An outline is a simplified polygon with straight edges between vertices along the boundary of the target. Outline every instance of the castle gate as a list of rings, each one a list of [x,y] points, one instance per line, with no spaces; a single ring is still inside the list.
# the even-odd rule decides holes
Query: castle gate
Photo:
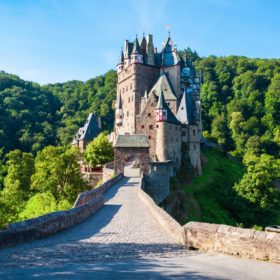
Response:
[[[125,166],[130,164],[130,168],[131,167],[139,168],[141,173],[147,174],[149,171],[149,145],[148,140],[146,135],[118,135],[118,136],[114,145],[114,164],[115,174],[124,173],[125,169]]]

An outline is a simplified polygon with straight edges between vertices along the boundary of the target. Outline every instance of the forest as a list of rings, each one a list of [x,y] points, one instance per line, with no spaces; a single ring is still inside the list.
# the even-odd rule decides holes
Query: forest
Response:
[[[77,130],[84,122],[90,111],[101,117],[103,130],[108,132],[112,129],[114,120],[113,103],[115,98],[117,77],[115,71],[111,70],[105,74],[84,82],[80,81],[72,81],[41,86],[33,82],[25,81],[14,75],[0,72],[0,203],[0,226],[19,219],[30,217],[33,207],[39,201],[49,201],[52,209],[65,209],[70,205],[78,192],[85,188],[74,161],[77,155],[68,146]],[[218,57],[199,57],[197,53],[188,48],[180,53],[191,58],[197,70],[202,72],[202,88],[201,92],[204,138],[217,143],[222,151],[234,157],[240,164],[242,171],[239,176],[225,188],[221,187],[221,201],[226,197],[224,204],[236,223],[242,223],[246,226],[261,225],[280,220],[275,211],[279,209],[280,147],[280,59],[256,59],[238,56]],[[68,162],[73,168],[66,184],[58,183],[59,178],[65,179],[61,173],[66,167],[60,161]],[[44,188],[47,174],[52,174],[53,182]],[[72,187],[78,183],[82,186],[77,191]],[[240,208],[240,214],[234,213],[234,208]],[[2,219],[7,213],[11,213],[9,219]],[[58,184],[66,187],[57,188]],[[48,161],[55,164],[48,165]],[[239,198],[232,200],[233,196]]]

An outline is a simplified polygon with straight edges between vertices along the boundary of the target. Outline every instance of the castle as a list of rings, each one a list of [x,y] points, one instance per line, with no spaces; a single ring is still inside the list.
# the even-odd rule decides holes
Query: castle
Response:
[[[115,165],[120,163],[116,158],[120,158],[126,147],[129,151],[122,157],[126,157],[130,154],[138,154],[142,151],[147,152],[147,142],[149,162],[164,162],[171,161],[175,170],[179,169],[184,161],[191,165],[197,174],[201,174],[201,156],[200,145],[202,137],[201,107],[200,94],[200,76],[196,72],[191,60],[182,58],[169,35],[160,53],[153,45],[153,35],[148,35],[139,42],[136,36],[134,43],[126,40],[117,67],[118,80],[117,85],[117,97],[115,105],[115,122],[114,131],[111,135],[111,139],[115,144]]]

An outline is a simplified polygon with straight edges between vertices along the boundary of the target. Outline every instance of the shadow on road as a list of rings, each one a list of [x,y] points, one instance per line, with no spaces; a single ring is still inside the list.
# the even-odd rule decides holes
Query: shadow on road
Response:
[[[198,279],[206,280],[222,278],[204,276],[198,272],[194,272],[187,260],[180,264],[174,260],[182,254],[183,246],[174,244],[146,244],[124,243],[111,243],[107,244],[101,243],[79,243],[75,242],[71,244],[61,244],[54,247],[39,247],[27,250],[22,254],[15,254],[6,259],[0,258],[0,278],[4,279],[8,275],[13,279],[33,278],[48,279],[147,279],[189,279],[193,280]],[[196,255],[198,252],[185,251],[185,257]]]

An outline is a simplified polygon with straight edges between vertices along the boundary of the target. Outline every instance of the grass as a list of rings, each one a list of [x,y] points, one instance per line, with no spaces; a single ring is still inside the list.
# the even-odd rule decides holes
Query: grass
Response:
[[[194,178],[190,184],[177,183],[177,190],[179,188],[181,193],[184,197],[184,206],[182,207],[183,211],[176,217],[182,225],[189,221],[196,221],[234,225],[237,223],[235,218],[226,204],[227,198],[230,193],[235,182],[239,181],[243,173],[243,167],[241,163],[229,159],[226,155],[219,151],[214,149],[208,149],[202,154],[207,160],[207,164],[203,166],[202,175]]]

